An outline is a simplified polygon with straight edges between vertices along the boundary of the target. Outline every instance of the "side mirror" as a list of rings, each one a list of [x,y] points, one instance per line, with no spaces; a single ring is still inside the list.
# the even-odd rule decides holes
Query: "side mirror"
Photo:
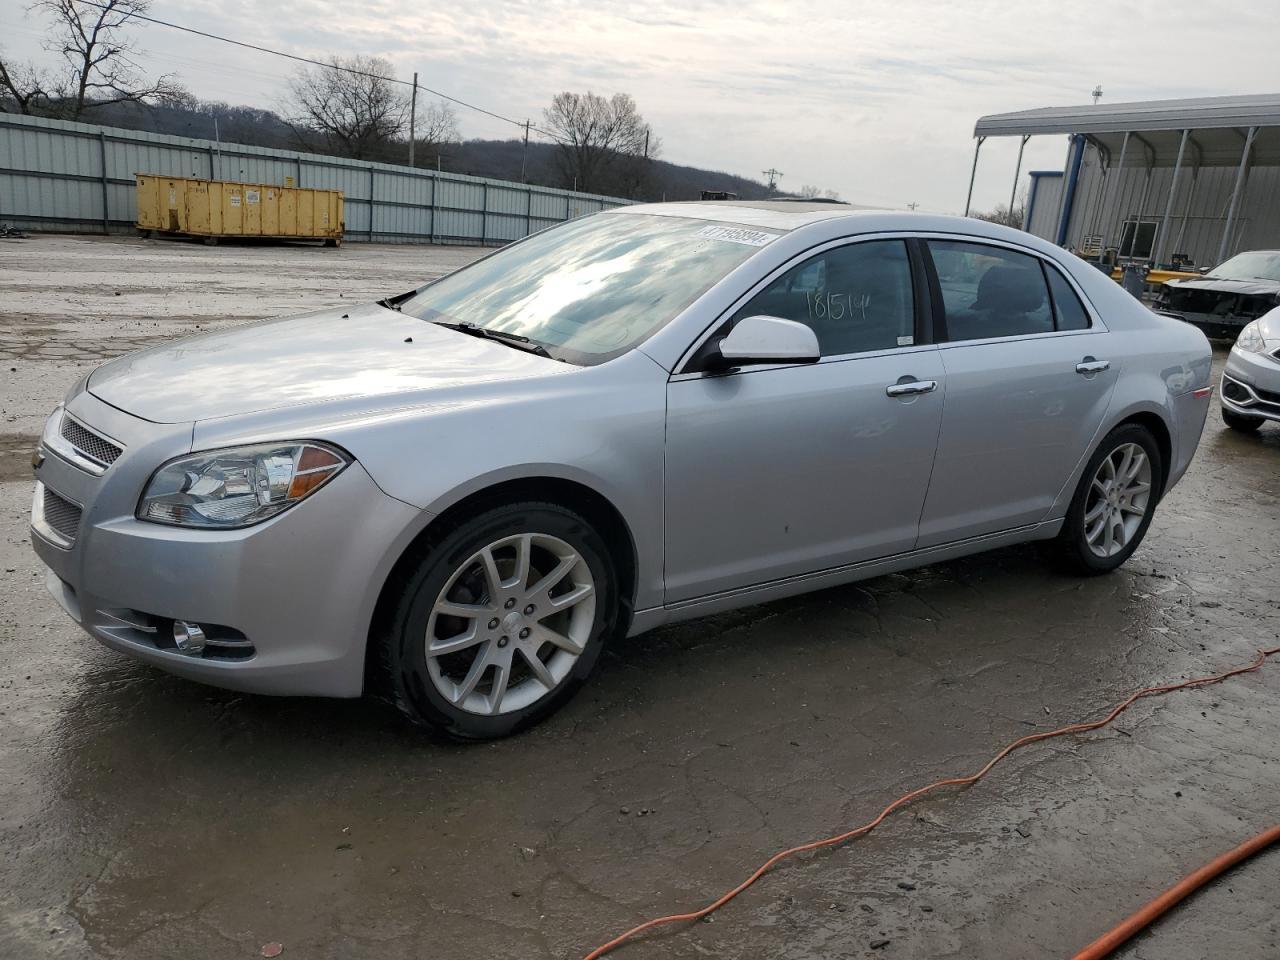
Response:
[[[817,337],[811,328],[799,322],[766,315],[755,315],[744,318],[720,341],[718,351],[721,368],[748,364],[809,363],[819,361],[821,353]]]

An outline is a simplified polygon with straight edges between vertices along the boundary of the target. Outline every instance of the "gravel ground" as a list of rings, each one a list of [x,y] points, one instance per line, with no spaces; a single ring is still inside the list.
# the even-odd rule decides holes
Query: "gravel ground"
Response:
[[[398,291],[474,258],[476,249],[349,245],[342,248],[223,246],[43,236],[0,243],[0,942],[0,957],[225,958],[258,956],[265,943],[283,942],[285,958],[572,958],[643,918],[704,904],[775,850],[865,820],[898,794],[939,777],[975,770],[1008,739],[1099,714],[1134,688],[1248,663],[1258,647],[1280,645],[1280,429],[1250,439],[1225,430],[1214,410],[1189,475],[1162,504],[1145,544],[1121,572],[1085,582],[1051,572],[1033,549],[1010,549],[669,628],[613,645],[585,693],[545,725],[516,739],[468,748],[429,739],[362,701],[285,700],[237,695],[184,682],[117,656],[87,639],[46,597],[28,535],[29,454],[47,411],[77,377],[103,359],[171,336]],[[1025,749],[973,788],[941,792],[906,809],[865,839],[783,866],[713,919],[648,937],[617,956],[690,958],[1061,957],[1072,953],[1175,879],[1275,821],[1280,810],[1280,661],[1222,685],[1141,702],[1107,730]],[[1237,869],[1117,955],[1132,960],[1277,957],[1280,849]]]

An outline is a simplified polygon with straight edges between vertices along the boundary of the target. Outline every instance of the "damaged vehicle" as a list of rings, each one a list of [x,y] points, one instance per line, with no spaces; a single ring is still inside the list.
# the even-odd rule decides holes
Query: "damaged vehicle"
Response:
[[[1214,268],[1201,277],[1171,280],[1163,284],[1153,305],[1156,311],[1190,323],[1214,338],[1235,339],[1244,327],[1280,304],[1280,250],[1260,250],[1240,253]]]
[[[856,212],[831,204],[725,202],[626,206],[552,227],[401,296],[183,339],[107,362],[74,386],[48,420],[36,457],[31,533],[51,593],[70,617],[105,646],[188,679],[255,693],[347,697],[373,691],[414,719],[462,738],[503,737],[550,715],[586,681],[607,642],[668,624],[1005,546],[1039,540],[1075,572],[1112,572],[1137,550],[1165,493],[1184,475],[1198,444],[1210,402],[1211,348],[1201,331],[1153,313],[1093,267],[1028,233],[977,220],[890,212]]]

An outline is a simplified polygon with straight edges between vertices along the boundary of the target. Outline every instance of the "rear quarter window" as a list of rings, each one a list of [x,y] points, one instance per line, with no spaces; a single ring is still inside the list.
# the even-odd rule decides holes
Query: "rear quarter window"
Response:
[[[1091,325],[1090,318],[1079,297],[1059,270],[1047,263],[1043,267],[1048,278],[1055,314],[1056,330],[1077,330],[1088,329]]]

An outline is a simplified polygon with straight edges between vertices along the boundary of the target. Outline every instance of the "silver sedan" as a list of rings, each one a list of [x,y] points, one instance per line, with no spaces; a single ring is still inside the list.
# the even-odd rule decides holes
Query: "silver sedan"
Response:
[[[507,735],[550,714],[585,681],[610,637],[1034,539],[1082,574],[1106,573],[1126,561],[1144,538],[1160,500],[1191,462],[1210,403],[1210,348],[1200,331],[1149,311],[1094,268],[1029,235],[975,220],[783,203],[637,205],[570,222],[506,247],[447,277],[383,302],[277,320],[173,343],[108,362],[74,387],[49,419],[37,457],[32,537],[53,596],[82,627],[106,646],[188,678],[250,692],[348,697],[376,691],[413,718],[467,739]]]

